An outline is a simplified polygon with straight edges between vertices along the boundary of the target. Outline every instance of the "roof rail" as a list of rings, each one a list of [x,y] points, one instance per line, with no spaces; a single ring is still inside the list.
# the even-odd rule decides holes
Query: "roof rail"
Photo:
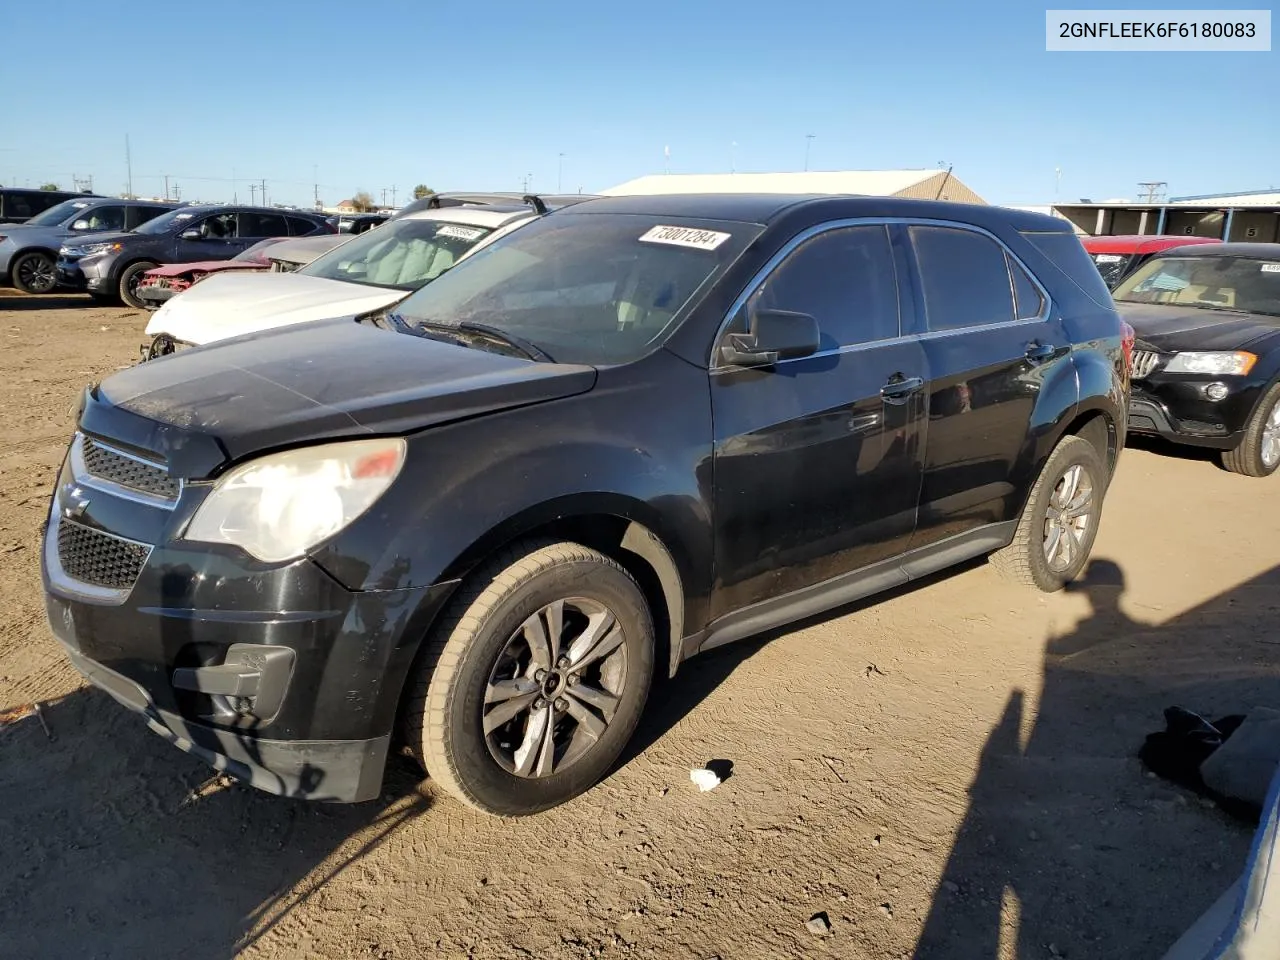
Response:
[[[522,197],[522,201],[532,206],[537,214],[541,216],[547,214],[549,211],[545,203],[539,196],[532,194],[527,194]]]

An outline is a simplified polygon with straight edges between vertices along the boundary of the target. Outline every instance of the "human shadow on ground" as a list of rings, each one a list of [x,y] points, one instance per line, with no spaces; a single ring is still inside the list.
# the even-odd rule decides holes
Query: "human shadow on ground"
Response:
[[[278,798],[218,778],[206,765],[177,751],[147,729],[142,720],[93,687],[86,687],[42,707],[51,740],[34,714],[0,730],[0,955],[28,958],[81,956],[132,958],[147,956],[211,960],[235,955],[344,870],[386,841],[398,828],[426,810],[430,800],[417,789],[419,774],[398,757],[390,761],[383,799],[349,806]]]
[[[28,295],[10,291],[0,291],[0,313],[7,311],[63,309],[95,306],[95,301],[86,295],[64,294],[36,295]]]
[[[970,800],[915,950],[915,960],[1054,957],[1157,959],[1222,891],[1243,866],[1251,830],[1184,791],[1146,775],[1135,757],[1146,733],[1163,727],[1162,708],[1175,704],[1217,715],[1280,702],[1275,625],[1280,566],[1156,627],[1133,621],[1120,606],[1125,580],[1118,565],[1099,558],[1071,588],[1088,596],[1093,612],[1070,633],[1047,643],[1040,695],[1015,689],[984,746],[969,793]]]

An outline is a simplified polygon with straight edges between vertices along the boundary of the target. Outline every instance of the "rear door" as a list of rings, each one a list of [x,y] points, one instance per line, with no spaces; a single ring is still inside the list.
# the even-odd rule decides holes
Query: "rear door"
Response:
[[[1034,421],[1041,384],[1070,364],[1070,341],[1045,294],[1023,266],[992,235],[960,224],[913,224],[906,227],[921,305],[921,338],[929,368],[928,422],[919,513],[913,547],[924,546],[989,524],[1016,519],[1024,492],[1022,480],[1037,426]]]
[[[902,314],[913,312],[908,288],[906,305],[899,300],[906,253],[895,245],[887,224],[834,225],[799,243],[764,275],[722,335],[745,331],[755,308],[797,311],[813,315],[820,325],[822,348],[814,355],[780,362],[769,368],[714,367],[710,374],[714,425],[714,512],[716,589],[712,599],[713,617],[839,576],[902,552],[912,536],[920,481],[926,374],[923,348],[916,338],[902,336]]]
[[[289,228],[285,217],[281,214],[265,213],[254,211],[242,211],[239,215],[239,227],[235,244],[237,253],[264,239],[289,236]]]

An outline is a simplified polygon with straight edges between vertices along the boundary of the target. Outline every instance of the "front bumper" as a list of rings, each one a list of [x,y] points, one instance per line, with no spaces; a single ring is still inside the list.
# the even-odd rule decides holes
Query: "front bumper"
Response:
[[[49,624],[80,673],[141,716],[155,733],[238,779],[277,795],[344,802],[372,799],[378,793],[401,690],[420,642],[456,584],[371,591],[350,591],[308,558],[272,567],[239,552],[176,538],[204,494],[199,484],[183,485],[171,504],[157,504],[155,497],[134,495],[86,470],[82,448],[75,447],[64,466],[45,532],[42,567]]]
[[[1256,386],[1246,383],[1232,382],[1232,378],[1204,376],[1177,378],[1165,374],[1162,378],[1134,382],[1130,399],[1128,429],[1131,433],[1157,435],[1176,443],[1225,450],[1238,446],[1259,392]],[[1221,401],[1210,401],[1203,395],[1203,386],[1216,380],[1228,384],[1229,394]]]
[[[113,285],[110,279],[110,267],[113,256],[97,255],[83,258],[69,258],[61,255],[56,263],[56,268],[58,284],[62,287],[75,290],[87,290],[94,293],[113,293]]]

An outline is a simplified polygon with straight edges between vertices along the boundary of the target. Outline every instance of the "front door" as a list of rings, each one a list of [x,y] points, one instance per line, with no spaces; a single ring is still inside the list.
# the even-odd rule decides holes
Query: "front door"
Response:
[[[237,238],[237,215],[233,213],[221,213],[207,216],[198,221],[189,221],[180,229],[181,234],[194,229],[199,237],[189,238],[177,236],[174,241],[174,262],[190,263],[211,260],[225,260],[233,257],[241,250]]]
[[[959,226],[911,225],[907,230],[914,253],[925,328],[922,338],[930,372],[927,438],[918,522],[913,547],[923,546],[991,524],[1016,519],[1031,479],[1032,452],[1038,436],[1035,417],[1040,390],[1061,375],[1073,379],[1068,336],[1043,294],[1017,260],[989,235]]]
[[[917,338],[903,339],[901,315],[913,307],[900,301],[898,277],[905,271],[905,253],[884,224],[858,224],[821,231],[798,245],[757,286],[727,332],[743,332],[753,309],[795,310],[817,318],[822,337],[819,353],[762,368],[713,367],[715,582],[712,618],[748,605],[816,584],[904,551],[914,530],[921,466],[926,374],[924,352]]]

